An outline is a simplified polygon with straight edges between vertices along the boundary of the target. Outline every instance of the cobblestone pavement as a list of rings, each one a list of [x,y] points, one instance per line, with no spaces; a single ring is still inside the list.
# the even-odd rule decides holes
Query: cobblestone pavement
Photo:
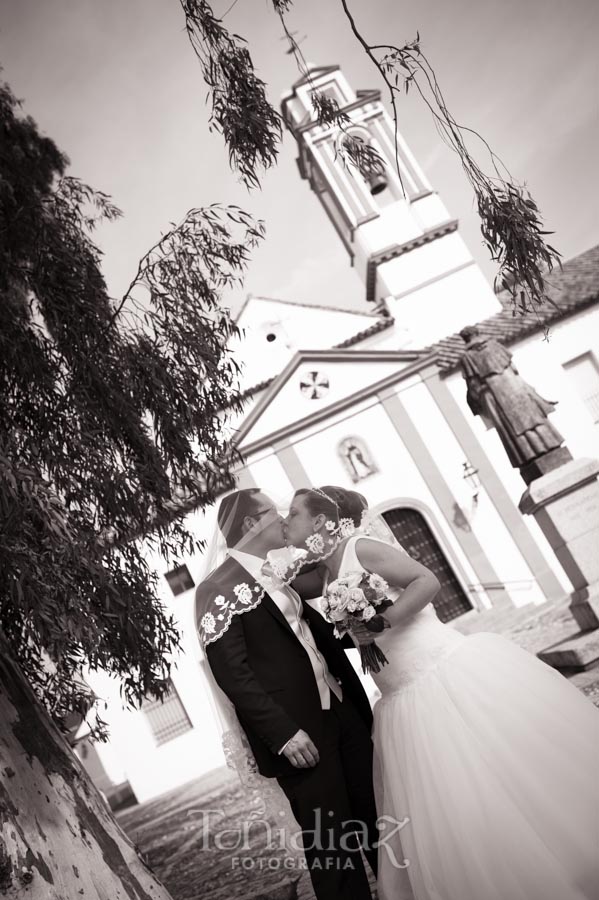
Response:
[[[483,631],[491,631],[503,634],[524,648],[535,654],[577,634],[579,629],[568,608],[568,603],[566,599],[537,606],[528,606],[517,609],[512,608],[495,610],[461,617],[454,625],[465,634]],[[585,671],[564,673],[564,675],[594,702],[599,707],[599,664]]]
[[[118,814],[120,824],[137,845],[152,868],[176,900],[281,900],[315,900],[308,874],[300,868],[303,858],[301,854],[287,849],[266,849],[264,827],[249,828],[249,851],[218,849],[202,827],[208,810],[216,810],[210,822],[218,821],[218,829],[231,829],[232,839],[251,817],[247,797],[240,789],[236,778],[227,768],[221,768],[161,797]],[[461,632],[495,631],[504,634],[525,648],[534,653],[575,634],[578,628],[568,612],[566,602],[519,609],[501,609],[462,617],[456,625]],[[591,670],[567,675],[574,684],[599,707],[599,666]],[[234,858],[244,855],[251,863],[234,863]]]
[[[137,846],[148,864],[176,900],[278,900],[315,900],[308,874],[302,867],[303,853],[280,847],[274,831],[270,849],[266,848],[264,818],[257,825],[249,825],[253,811],[234,774],[224,766],[155,800],[117,813],[119,823]],[[246,828],[249,849],[227,850],[222,847],[234,845]],[[221,837],[221,848],[215,846],[216,824]],[[274,830],[279,824],[268,818]]]

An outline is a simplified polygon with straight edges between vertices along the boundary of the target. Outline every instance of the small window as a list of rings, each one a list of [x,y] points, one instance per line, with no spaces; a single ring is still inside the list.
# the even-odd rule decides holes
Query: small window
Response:
[[[568,375],[576,391],[583,401],[592,418],[594,423],[599,423],[599,366],[595,357],[590,351],[564,364],[564,368]]]
[[[194,587],[195,583],[186,565],[182,565],[165,574],[165,578],[174,595],[178,595]]]
[[[157,745],[163,744],[192,729],[192,724],[173,684],[170,681],[168,691],[163,700],[144,700],[141,708],[147,719]]]
[[[262,323],[260,330],[260,339],[272,346],[276,343],[278,352],[284,347],[288,349],[292,348],[292,343],[287,333],[281,320],[275,320]]]

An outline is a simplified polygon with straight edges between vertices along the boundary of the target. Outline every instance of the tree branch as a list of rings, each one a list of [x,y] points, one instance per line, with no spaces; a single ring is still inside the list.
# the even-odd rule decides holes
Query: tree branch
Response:
[[[420,49],[419,37],[400,48],[390,44],[369,44],[359,30],[346,0],[339,0],[353,34],[383,79],[388,90],[394,121],[396,165],[399,170],[398,145],[398,120],[396,100],[401,79],[406,95],[412,83],[431,113],[440,137],[459,156],[463,169],[475,192],[483,237],[493,260],[500,264],[495,281],[496,290],[500,287],[509,292],[515,312],[538,314],[539,307],[547,302],[554,303],[547,294],[545,277],[557,263],[561,268],[560,252],[544,241],[544,236],[551,233],[543,230],[538,208],[528,190],[514,181],[505,165],[476,130],[459,125],[449,111],[430,62]],[[464,131],[481,141],[490,156],[495,175],[490,177],[484,173],[470,153],[463,138]],[[385,53],[381,60],[377,57],[376,51]],[[499,172],[499,165],[505,171],[505,177]],[[420,84],[419,75],[425,83]]]

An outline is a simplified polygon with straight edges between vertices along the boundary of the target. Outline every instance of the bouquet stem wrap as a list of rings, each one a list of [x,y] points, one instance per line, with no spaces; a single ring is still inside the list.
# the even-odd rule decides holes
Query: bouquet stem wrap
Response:
[[[363,673],[367,674],[380,672],[382,666],[388,664],[388,660],[383,652],[374,639],[370,644],[360,644],[360,653]]]

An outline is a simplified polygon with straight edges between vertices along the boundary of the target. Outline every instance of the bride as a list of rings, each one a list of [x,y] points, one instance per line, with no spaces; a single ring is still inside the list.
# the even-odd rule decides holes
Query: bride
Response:
[[[358,642],[376,641],[388,661],[373,678],[382,695],[374,707],[375,783],[379,824],[390,824],[390,836],[381,833],[377,885],[380,900],[594,900],[599,896],[599,779],[596,766],[599,743],[599,710],[560,674],[508,640],[492,632],[465,636],[438,620],[432,601],[440,587],[434,574],[385,540],[369,537],[359,530],[342,540],[325,562],[325,583],[352,572],[377,573],[388,582],[393,603],[383,613],[389,627],[375,636],[363,627],[353,635]],[[356,518],[356,510],[347,507],[347,491],[327,486],[295,493],[285,525],[287,543],[299,547],[314,545],[314,534],[326,540],[331,520]]]

